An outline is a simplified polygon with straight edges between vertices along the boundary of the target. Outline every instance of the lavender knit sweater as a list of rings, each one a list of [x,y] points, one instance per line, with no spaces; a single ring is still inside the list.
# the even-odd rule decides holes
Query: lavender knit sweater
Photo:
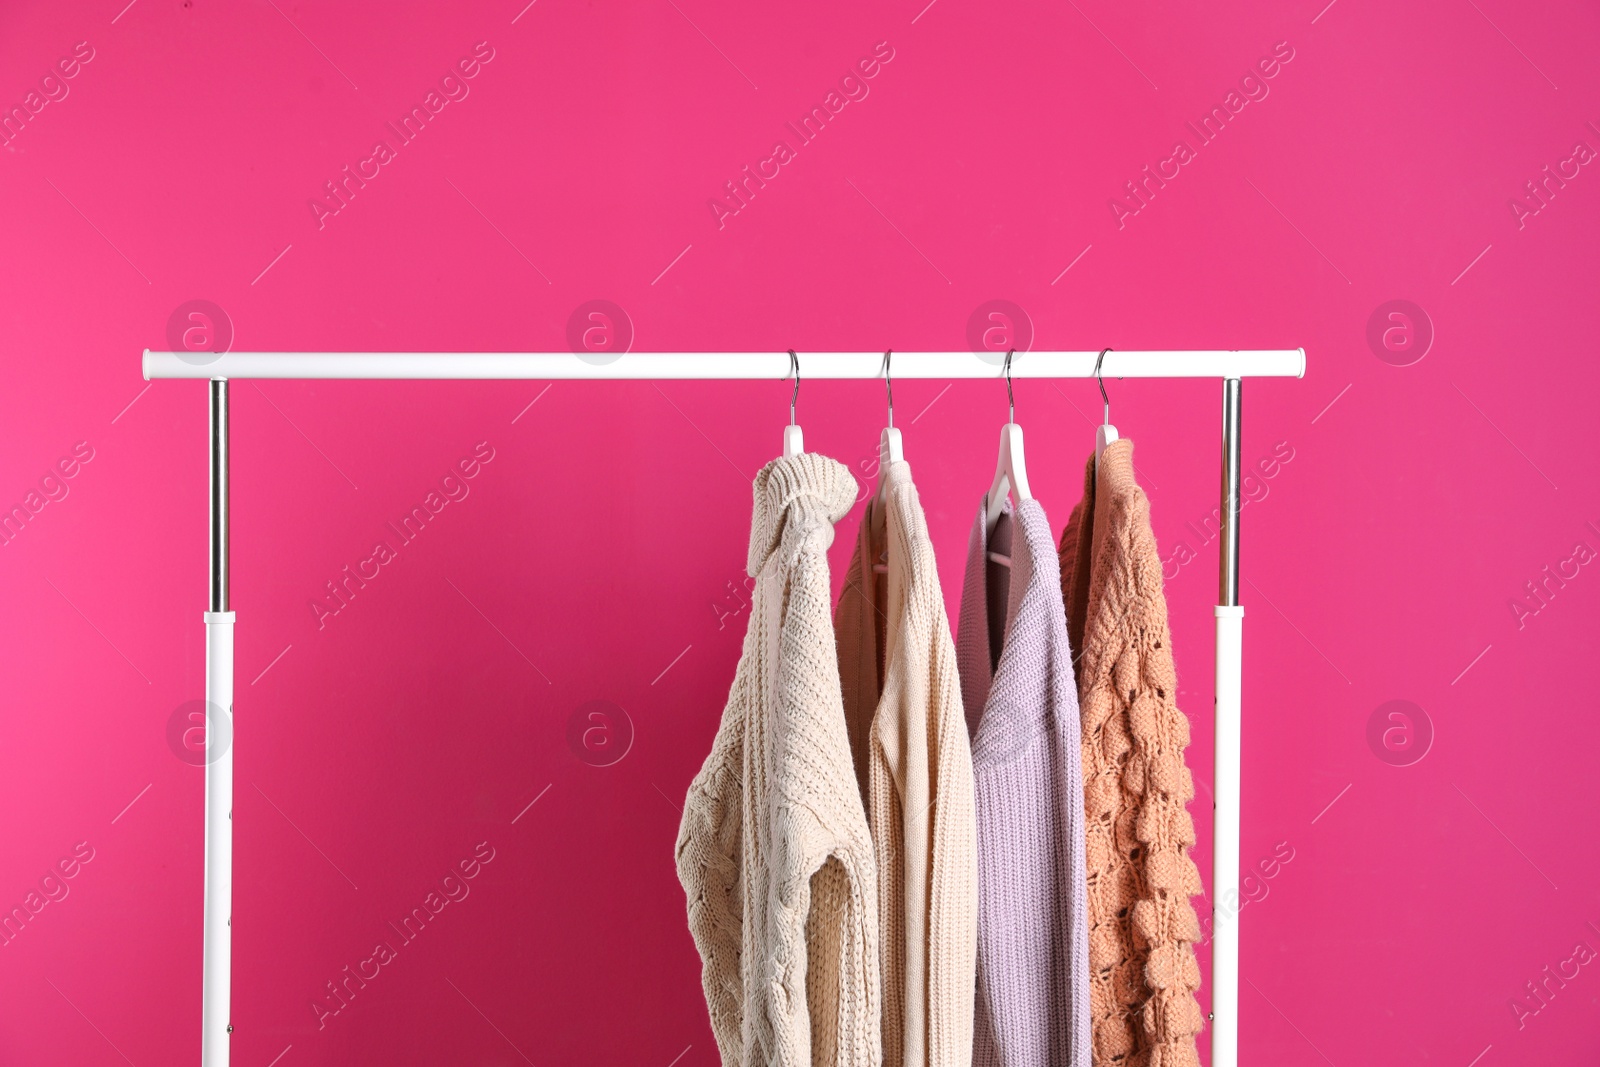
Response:
[[[974,1067],[1091,1067],[1083,790],[1079,713],[1059,575],[1059,562],[1045,512],[1035,500],[1004,511],[991,538],[981,507],[970,540],[960,613],[957,657],[972,748],[977,829],[979,902]],[[988,608],[991,596],[1005,605],[1003,633],[992,636]],[[1003,554],[1009,546],[1011,563],[1007,588],[1005,570],[987,559],[991,548]]]

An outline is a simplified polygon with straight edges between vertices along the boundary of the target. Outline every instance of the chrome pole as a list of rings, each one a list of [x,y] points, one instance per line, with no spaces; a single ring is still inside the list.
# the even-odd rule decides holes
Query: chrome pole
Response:
[[[1239,538],[1240,480],[1241,380],[1229,377],[1223,381],[1223,451],[1221,496],[1220,587],[1220,605],[1233,606],[1238,605],[1239,583]]]
[[[210,516],[209,555],[210,567],[209,610],[213,612],[229,611],[229,411],[227,379],[212,379],[210,383],[210,461],[209,506]]]

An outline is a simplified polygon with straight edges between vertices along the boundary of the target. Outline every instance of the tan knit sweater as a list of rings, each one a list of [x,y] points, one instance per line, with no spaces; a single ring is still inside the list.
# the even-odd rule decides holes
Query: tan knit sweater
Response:
[[[881,1061],[879,956],[873,847],[851,762],[830,615],[830,581],[826,554],[838,522],[855,500],[856,484],[843,464],[816,454],[802,454],[770,462],[756,477],[747,573],[757,579],[742,654],[712,750],[689,788],[677,844],[677,871],[687,894],[689,926],[703,961],[702,981],[723,1067],[876,1067]]]
[[[1176,683],[1162,584],[1162,568],[1149,517],[1149,501],[1134,479],[1131,441],[1123,438],[1106,447],[1097,470],[1093,457],[1088,461],[1083,500],[1073,512],[1059,546],[1070,643],[1077,651],[1084,762],[1093,1059],[1097,1067],[1199,1067],[1195,1041],[1203,1020],[1195,994],[1201,981],[1193,947],[1200,930],[1190,898],[1203,890],[1190,850],[1196,837],[1186,806],[1195,793],[1183,753],[1189,742],[1188,722],[1175,703]]]
[[[884,499],[868,501],[835,617],[839,670],[855,768],[876,850],[883,1001],[884,1067],[972,1067],[978,888],[972,762],[953,643],[926,521],[908,464],[901,461],[884,469]],[[873,565],[886,554],[887,573],[878,574]]]

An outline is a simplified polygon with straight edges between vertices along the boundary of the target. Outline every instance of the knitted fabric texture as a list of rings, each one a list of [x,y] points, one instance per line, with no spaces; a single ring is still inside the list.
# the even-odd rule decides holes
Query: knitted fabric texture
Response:
[[[885,1067],[971,1067],[978,894],[972,764],[954,649],[926,521],[908,463],[892,462],[883,471],[883,497],[869,500],[834,619],[846,722],[877,858]],[[887,573],[875,574],[874,565],[886,553]]]
[[[1162,581],[1162,566],[1150,522],[1148,498],[1134,481],[1131,440],[1121,439],[1106,447],[1098,463],[1088,460],[1083,501],[1073,511],[1060,542],[1062,589],[1078,663],[1086,805],[1091,987],[1095,1064],[1113,1067],[1200,1067],[1195,1043],[1203,1018],[1195,994],[1201,980],[1194,950],[1200,928],[1189,898],[1203,891],[1190,851],[1196,834],[1186,806],[1194,794],[1192,778],[1184,762],[1190,724],[1174,702],[1177,689]]]
[[[837,522],[855,501],[856,484],[843,464],[820,455],[804,454],[772,461],[757,475],[747,572],[757,580],[740,661],[711,751],[688,791],[676,849],[677,872],[687,894],[689,926],[703,961],[702,982],[723,1067],[879,1067],[881,1052],[877,890],[872,843],[851,762],[830,615],[830,582],[826,555]]]
[[[1090,1067],[1090,1046],[1082,784],[1076,691],[1059,586],[1058,562],[1046,514],[1035,500],[1006,507],[991,538],[981,507],[971,535],[961,603],[957,653],[969,731],[972,737],[979,868],[979,912],[974,1067]],[[991,547],[1003,552],[1010,542],[1011,562],[1005,592],[1005,621],[997,658],[992,656],[988,604],[990,577],[988,555]]]

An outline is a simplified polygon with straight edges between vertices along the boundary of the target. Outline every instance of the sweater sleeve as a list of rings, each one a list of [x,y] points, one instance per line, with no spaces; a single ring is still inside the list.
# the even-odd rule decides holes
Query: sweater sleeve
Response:
[[[676,868],[687,897],[689,927],[702,961],[702,983],[714,1034],[724,1064],[743,1063],[743,1013],[745,994],[741,968],[743,907],[740,862],[742,834],[741,731],[719,732],[718,739],[687,794],[676,847]],[[729,707],[741,707],[744,678],[736,675]]]
[[[1132,697],[1127,710],[1144,779],[1135,835],[1143,848],[1144,892],[1134,908],[1134,926],[1149,947],[1143,974],[1151,994],[1144,1007],[1144,1025],[1150,1044],[1150,1067],[1200,1067],[1195,1041],[1204,1019],[1195,994],[1201,979],[1193,945],[1199,936],[1198,920],[1189,898],[1203,890],[1191,852],[1196,833],[1187,806],[1194,796],[1193,780],[1183,755],[1190,741],[1189,722],[1176,704],[1176,683],[1159,556],[1149,518],[1149,502],[1142,490],[1133,490],[1119,538],[1126,582],[1133,595],[1124,651],[1112,673]]]
[[[973,1061],[974,1021],[974,976],[976,969],[978,909],[974,783],[971,750],[965,723],[952,646],[935,655],[931,672],[940,695],[939,713],[931,725],[930,749],[937,754],[933,800],[930,869],[927,1063],[932,1067],[968,1067]]]

